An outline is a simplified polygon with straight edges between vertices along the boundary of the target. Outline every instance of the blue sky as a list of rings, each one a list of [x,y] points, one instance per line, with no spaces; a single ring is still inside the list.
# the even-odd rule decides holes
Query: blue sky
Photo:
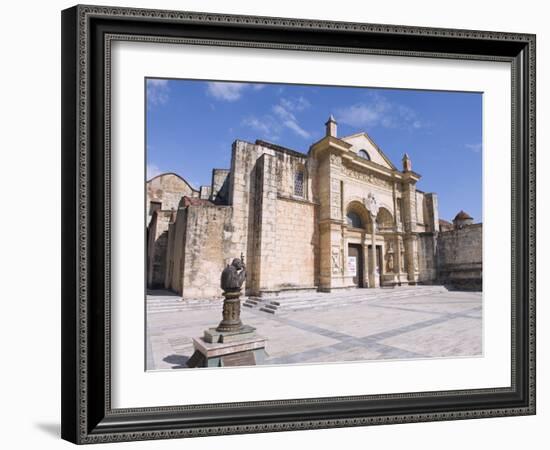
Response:
[[[416,187],[424,191],[438,193],[440,217],[450,221],[463,208],[478,222],[482,220],[482,94],[474,93],[276,84],[227,83],[189,80],[147,79],[146,84],[147,100],[147,178],[163,172],[177,172],[196,188],[203,184],[210,185],[212,168],[230,168],[231,143],[238,138],[252,142],[259,138],[306,153],[310,145],[324,136],[324,122],[332,113],[338,122],[338,135],[342,137],[362,131],[366,131],[399,169],[403,153],[407,152],[411,158],[414,171],[423,175]]]

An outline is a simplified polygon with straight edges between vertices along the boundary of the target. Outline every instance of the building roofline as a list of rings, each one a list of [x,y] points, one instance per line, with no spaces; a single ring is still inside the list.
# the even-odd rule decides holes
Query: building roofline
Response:
[[[181,180],[185,183],[194,191],[199,192],[199,190],[194,188],[187,180],[178,174],[174,172],[166,172],[156,175],[148,180],[147,179],[147,183],[149,183],[158,178],[163,177],[161,176],[171,175],[175,176]]]
[[[275,144],[259,139],[255,140],[255,145],[257,145],[271,149],[280,152],[288,154],[292,156],[294,156],[302,158],[307,158],[307,154],[299,152],[295,150]]]
[[[348,136],[346,136],[339,138],[339,139],[343,140],[355,137],[361,136],[365,136],[367,139],[375,148],[380,154],[385,161],[389,164],[392,169],[397,170],[399,170],[397,168],[389,158],[382,150],[377,144],[366,132],[362,131]]]

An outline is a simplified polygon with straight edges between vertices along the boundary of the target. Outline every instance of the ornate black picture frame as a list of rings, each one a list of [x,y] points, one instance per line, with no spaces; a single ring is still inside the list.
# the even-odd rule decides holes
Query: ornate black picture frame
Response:
[[[62,438],[79,444],[90,443],[353,426],[535,414],[535,35],[526,34],[289,19],[89,6],[76,6],[62,12],[62,379]],[[484,389],[340,397],[129,409],[111,408],[110,297],[110,116],[110,45],[115,40],[141,40],[145,42],[174,43],[183,40],[201,45],[218,45],[299,50],[496,61],[506,61],[512,64],[512,287],[511,386]]]

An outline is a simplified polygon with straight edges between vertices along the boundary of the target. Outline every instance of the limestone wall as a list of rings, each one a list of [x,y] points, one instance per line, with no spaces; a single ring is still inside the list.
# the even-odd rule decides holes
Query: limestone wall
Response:
[[[444,232],[440,232],[437,241],[437,252],[438,278],[441,282],[453,285],[458,288],[481,289],[482,281],[482,224],[475,224],[462,228]]]
[[[170,211],[156,211],[153,216],[148,232],[147,255],[147,287],[155,289],[164,287],[166,267],[166,254],[168,243],[168,230],[172,212]]]
[[[151,202],[158,202],[161,204],[160,209],[165,210],[177,209],[180,201],[183,196],[194,197],[199,197],[199,192],[193,189],[184,179],[177,175],[172,173],[166,173],[153,178],[146,183],[147,191],[147,202],[146,206],[148,221],[149,222],[151,217],[150,208]]]
[[[175,222],[170,225],[169,230],[167,260],[166,266],[168,270],[168,275],[165,283],[165,287],[174,291],[181,295],[182,291],[182,280],[184,269],[184,259],[186,242],[187,212],[187,208],[182,207],[178,209]]]
[[[211,199],[217,204],[228,204],[229,200],[229,179],[230,169],[213,169],[212,174]]]
[[[427,233],[419,233],[418,238],[418,268],[419,272],[418,277],[418,282],[423,283],[430,284],[436,281],[437,275],[436,257],[437,243],[437,234],[429,232]]]
[[[244,254],[248,270],[245,291],[249,294],[257,294],[261,291],[277,290],[280,283],[274,279],[276,263],[278,256],[276,251],[277,227],[277,198],[294,198],[294,175],[297,170],[304,170],[304,200],[312,195],[311,177],[306,157],[275,150],[265,146],[236,140],[233,147],[228,197],[232,210],[231,224],[232,228],[230,248],[229,253],[234,256]]]
[[[178,291],[184,298],[208,298],[221,296],[220,279],[221,274],[231,256],[230,251],[230,241],[229,236],[232,207],[211,205],[187,206],[185,232],[185,252],[182,256],[184,268],[183,272],[182,285]]]
[[[245,290],[248,290],[251,285],[254,271],[251,265],[255,259],[254,250],[255,241],[251,238],[254,228],[254,205],[256,193],[256,165],[258,158],[264,153],[260,147],[243,141],[235,141],[232,150],[231,172],[229,176],[229,203],[232,207],[232,225],[230,253],[236,258],[243,252],[248,269]]]
[[[425,202],[424,193],[421,191],[416,190],[416,212],[415,210],[417,225],[421,228],[417,231],[426,231],[424,225],[426,224],[424,215],[426,208]]]
[[[312,288],[318,285],[319,258],[318,249],[318,234],[316,206],[308,202],[279,198],[276,204],[276,241],[275,249],[277,266],[270,268],[272,275],[271,280],[275,289],[284,289],[301,287]]]

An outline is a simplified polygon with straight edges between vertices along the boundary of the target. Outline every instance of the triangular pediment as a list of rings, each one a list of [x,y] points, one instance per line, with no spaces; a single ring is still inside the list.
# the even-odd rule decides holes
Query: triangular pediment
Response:
[[[376,144],[366,133],[362,132],[347,137],[339,138],[343,141],[351,145],[350,151],[360,156],[361,151],[365,151],[372,162],[392,170],[397,170],[391,161]]]

